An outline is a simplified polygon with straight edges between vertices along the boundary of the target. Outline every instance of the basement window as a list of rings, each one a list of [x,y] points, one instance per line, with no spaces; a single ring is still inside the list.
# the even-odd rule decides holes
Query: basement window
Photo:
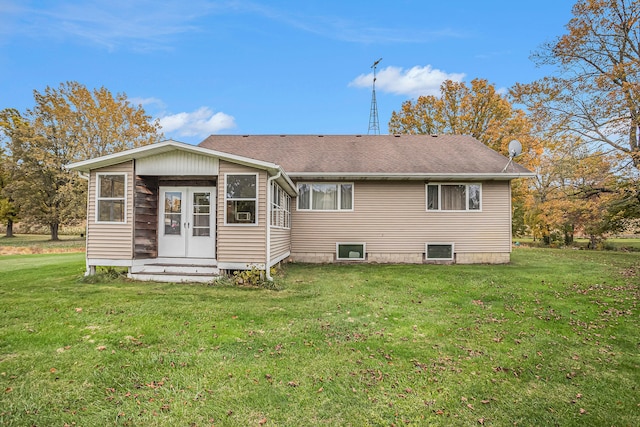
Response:
[[[366,254],[366,243],[336,243],[336,259],[342,261],[361,261],[365,260]]]
[[[426,260],[431,261],[452,261],[454,258],[454,243],[426,243],[426,248],[425,252],[426,256]]]

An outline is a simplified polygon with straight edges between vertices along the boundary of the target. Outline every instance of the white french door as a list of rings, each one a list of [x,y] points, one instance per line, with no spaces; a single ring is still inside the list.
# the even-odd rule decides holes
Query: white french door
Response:
[[[215,258],[215,201],[216,191],[215,187],[160,187],[159,210],[158,257],[211,258]]]

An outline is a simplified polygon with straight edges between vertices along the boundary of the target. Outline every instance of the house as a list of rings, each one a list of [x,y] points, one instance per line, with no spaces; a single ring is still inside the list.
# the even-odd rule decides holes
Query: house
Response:
[[[265,270],[269,278],[269,267],[285,260],[316,263],[345,262],[410,263],[441,262],[470,263],[509,263],[511,246],[511,179],[534,176],[531,172],[467,135],[213,135],[196,146],[173,141],[167,141],[72,164],[68,167],[88,179],[87,274],[94,273],[97,266],[127,266],[131,277],[146,280],[184,281],[210,280],[220,272],[254,268]]]

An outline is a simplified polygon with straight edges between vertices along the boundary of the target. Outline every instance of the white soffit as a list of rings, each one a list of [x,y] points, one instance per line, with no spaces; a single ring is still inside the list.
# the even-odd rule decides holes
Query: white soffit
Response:
[[[218,174],[219,166],[219,160],[215,157],[206,156],[180,150],[173,151],[142,158],[136,160],[136,175],[146,175],[169,176],[178,175],[209,176]]]

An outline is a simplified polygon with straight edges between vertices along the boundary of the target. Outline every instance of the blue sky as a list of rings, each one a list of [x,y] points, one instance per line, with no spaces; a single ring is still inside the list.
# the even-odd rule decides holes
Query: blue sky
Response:
[[[532,50],[564,33],[564,25],[570,20],[572,0],[505,1],[347,0],[298,1],[130,0],[60,0],[54,1],[0,0],[0,109],[11,107],[22,111],[33,106],[33,90],[43,91],[47,86],[56,87],[67,81],[78,81],[91,89],[105,86],[113,93],[124,93],[136,104],[140,103],[151,116],[160,119],[166,137],[195,144],[211,134],[367,134],[371,98],[372,64],[381,57],[376,88],[381,133],[386,133],[391,112],[400,108],[403,101],[425,94],[437,94],[442,79],[469,80],[483,77],[504,91],[517,82],[526,83],[551,73],[551,69],[538,68],[529,59]]]

